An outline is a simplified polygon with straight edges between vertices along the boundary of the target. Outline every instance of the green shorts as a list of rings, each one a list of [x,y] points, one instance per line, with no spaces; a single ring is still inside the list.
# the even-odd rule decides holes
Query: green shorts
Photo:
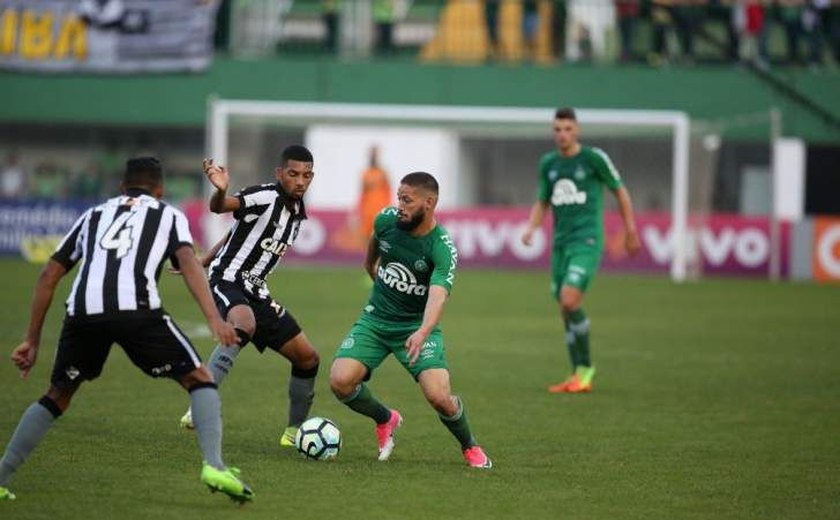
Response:
[[[552,275],[551,292],[555,299],[559,298],[561,288],[565,285],[577,288],[584,293],[596,273],[601,260],[601,247],[582,244],[574,244],[574,245],[555,247],[552,253]]]
[[[363,315],[353,326],[336,351],[334,358],[349,358],[357,360],[366,366],[370,372],[376,369],[391,353],[416,380],[424,370],[435,368],[448,369],[442,335],[439,329],[435,328],[429,335],[415,363],[410,366],[406,354],[405,342],[409,336],[419,328],[420,323],[397,323],[371,319]]]

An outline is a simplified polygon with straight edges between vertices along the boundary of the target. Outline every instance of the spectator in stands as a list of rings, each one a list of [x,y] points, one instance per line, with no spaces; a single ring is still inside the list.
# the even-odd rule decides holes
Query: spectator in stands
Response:
[[[30,195],[40,198],[55,199],[64,196],[64,182],[65,176],[53,162],[43,162],[36,166],[33,182],[31,183]]]
[[[634,29],[641,12],[641,4],[640,0],[615,0],[615,4],[621,44],[620,59],[623,62],[635,61],[635,55],[633,48]]]
[[[824,44],[824,25],[828,26],[829,11],[831,4],[831,0],[807,0],[803,15],[802,22],[803,28],[808,44],[808,65],[813,68],[819,67],[823,64]]]
[[[522,3],[523,14],[522,19],[522,26],[523,42],[525,46],[527,55],[534,59],[536,58],[536,42],[539,25],[539,19],[538,4],[537,0],[523,0]]]
[[[656,67],[667,64],[668,60],[667,43],[667,34],[673,25],[673,20],[671,10],[672,0],[652,0],[651,5],[651,19],[653,35],[652,50],[648,58],[650,64]]]
[[[607,34],[614,32],[616,19],[613,0],[569,0],[567,7],[567,13],[570,30],[569,38],[567,42],[566,57],[570,62],[583,61],[590,61],[594,58],[606,58],[607,44]]]
[[[552,26],[553,48],[555,56],[562,59],[566,53],[566,35],[567,9],[566,0],[554,0],[552,7]]]
[[[802,34],[802,19],[804,12],[804,7],[803,0],[778,0],[778,17],[784,29],[786,38],[786,57],[789,64],[795,65],[800,63],[800,38]]]
[[[703,13],[707,0],[675,0],[671,8],[673,21],[678,37],[682,54],[682,60],[688,64],[692,64],[695,58],[694,49],[694,36],[703,19]]]
[[[341,5],[341,0],[322,0],[322,18],[325,28],[325,48],[330,52],[335,53],[338,49],[339,14]]]
[[[738,36],[739,46],[739,54],[742,61],[747,62],[752,62],[760,68],[766,69],[769,65],[769,56],[767,46],[767,28],[765,7],[761,0],[739,0],[733,9],[732,23]]]
[[[92,162],[74,176],[72,185],[68,191],[71,196],[83,199],[98,199],[102,194],[102,176],[98,165],[94,162]]]
[[[498,43],[498,20],[499,4],[501,0],[485,0],[485,18],[487,27],[488,41],[488,55],[493,55],[496,51]]]
[[[831,52],[833,54],[835,62],[840,63],[840,2],[833,2],[827,12],[828,32],[829,43]]]
[[[2,197],[7,198],[18,198],[25,195],[27,187],[27,176],[25,171],[19,162],[18,155],[14,152],[9,152],[2,170],[2,174],[0,174],[0,184],[2,188]]]
[[[389,54],[394,50],[393,43],[393,30],[395,19],[395,9],[394,0],[373,0],[373,16],[376,27],[377,36],[376,45],[377,54]]]

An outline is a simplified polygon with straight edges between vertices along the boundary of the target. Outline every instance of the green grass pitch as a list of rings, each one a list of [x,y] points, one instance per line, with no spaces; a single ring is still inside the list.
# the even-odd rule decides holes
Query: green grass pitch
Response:
[[[599,372],[593,394],[573,396],[549,395],[544,388],[565,376],[568,365],[560,320],[547,292],[547,274],[461,271],[442,323],[456,393],[463,397],[474,432],[496,464],[490,472],[465,467],[457,446],[404,370],[390,359],[376,372],[370,388],[386,403],[401,410],[406,420],[391,461],[378,464],[372,423],[339,404],[328,391],[327,377],[332,353],[360,311],[366,296],[360,269],[280,269],[271,279],[272,293],[294,313],[323,357],[313,414],[331,418],[341,427],[345,446],[333,463],[310,462],[277,445],[287,410],[288,362],[273,353],[244,352],[222,388],[225,461],[241,467],[257,498],[242,509],[203,489],[198,480],[200,456],[193,434],[180,432],[177,425],[188,399],[175,383],[149,379],[133,367],[119,348],[114,349],[101,379],[83,386],[66,416],[61,418],[11,484],[19,500],[0,504],[0,519],[110,518],[189,519],[583,518],[592,519],[840,519],[840,289],[836,287],[711,279],[676,287],[664,278],[600,276],[587,297],[586,308],[592,322],[593,356]],[[62,285],[46,325],[39,362],[28,380],[21,381],[5,353],[0,360],[0,446],[4,446],[24,409],[45,391],[70,277]],[[38,267],[0,260],[4,281],[0,297],[3,352],[10,352],[23,335]],[[164,302],[206,359],[213,346],[202,332],[200,315],[179,278],[163,274]]]

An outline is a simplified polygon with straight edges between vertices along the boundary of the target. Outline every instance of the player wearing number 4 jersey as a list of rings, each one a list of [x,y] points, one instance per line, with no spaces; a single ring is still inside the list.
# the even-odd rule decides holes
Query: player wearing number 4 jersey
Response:
[[[232,369],[240,350],[252,341],[260,353],[269,347],[291,361],[291,375],[288,386],[289,408],[287,425],[280,435],[280,446],[292,447],[299,426],[307,416],[313,401],[315,379],[319,365],[319,356],[291,313],[272,298],[265,279],[280,262],[287,249],[291,247],[306,216],[303,197],[314,177],[312,156],[309,150],[297,144],[284,149],[281,155],[281,165],[274,170],[277,183],[247,187],[233,196],[226,195],[229,184],[229,174],[225,167],[213,164],[212,160],[205,160],[204,171],[216,190],[210,200],[210,210],[216,213],[232,213],[235,221],[229,233],[205,255],[202,264],[210,266],[210,283],[217,306],[222,314],[236,329],[241,341],[237,344],[219,343],[211,355],[208,364],[218,385]],[[190,410],[181,418],[181,425],[187,428],[193,427]]]
[[[365,382],[388,355],[393,354],[419,384],[426,399],[438,413],[441,421],[460,443],[465,460],[472,467],[489,468],[493,465],[472,435],[461,398],[451,394],[449,374],[441,332],[437,325],[454,281],[458,253],[453,242],[444,228],[436,223],[434,211],[438,198],[438,183],[429,173],[415,172],[404,177],[398,190],[399,208],[385,208],[375,220],[373,235],[369,242],[365,265],[374,285],[368,304],[337,350],[331,369],[330,384],[335,395],[351,409],[375,420],[380,460],[388,460],[394,447],[394,433],[402,424],[402,417],[397,410],[389,409],[374,397]]]
[[[35,363],[40,345],[42,327],[57,284],[79,262],[80,267],[66,303],[67,310],[59,341],[48,392],[24,412],[0,462],[0,500],[15,499],[6,487],[17,469],[21,466],[57,419],[68,409],[71,399],[83,381],[99,377],[113,343],[118,343],[133,363],[150,376],[174,378],[189,392],[199,442],[205,462],[199,479],[213,491],[222,491],[240,503],[252,499],[251,490],[239,479],[239,470],[224,467],[221,457],[222,424],[218,393],[211,374],[202,364],[191,343],[163,309],[157,282],[163,262],[168,258],[182,270],[185,282],[204,313],[213,334],[223,342],[235,342],[237,338],[233,327],[223,321],[214,306],[207,281],[195,257],[187,221],[181,212],[159,200],[163,193],[163,173],[160,163],[154,157],[128,160],[122,185],[123,194],[85,212],[65,237],[41,274],[36,287],[26,340],[13,351],[12,360],[25,378]]]
[[[554,234],[552,254],[552,295],[560,303],[567,336],[567,343],[573,372],[565,381],[548,387],[551,393],[578,393],[591,391],[595,369],[590,360],[589,337],[590,324],[582,308],[583,296],[599,266],[603,247],[602,194],[603,186],[607,186],[616,196],[625,229],[625,244],[627,252],[632,255],[637,254],[641,247],[635,226],[630,196],[612,162],[602,150],[581,145],[578,141],[579,130],[574,109],[562,108],[556,111],[553,129],[557,150],[545,154],[540,162],[538,199],[532,208],[528,226],[522,238],[527,246],[550,206],[554,219]]]

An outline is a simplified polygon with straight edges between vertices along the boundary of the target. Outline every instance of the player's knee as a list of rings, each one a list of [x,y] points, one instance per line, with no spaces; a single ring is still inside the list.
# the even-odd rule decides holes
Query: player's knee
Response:
[[[54,417],[58,417],[68,409],[73,396],[79,385],[69,387],[61,387],[51,386],[45,395],[38,401],[52,413]]]
[[[179,379],[178,380],[182,387],[188,390],[196,385],[205,384],[214,384],[214,379],[212,374],[206,366],[202,365],[192,371],[186,374]]]
[[[241,331],[247,335],[249,339],[252,337],[256,330],[256,320],[251,309],[246,305],[237,305],[228,312],[227,321],[233,325],[238,331]],[[242,342],[240,345],[245,346]]]
[[[238,347],[243,348],[248,345],[252,338],[254,331],[253,329],[249,331],[241,328],[237,326],[235,327],[235,331],[239,340]]]
[[[320,361],[320,357],[317,351],[310,346],[310,348],[306,349],[295,363],[293,368],[302,371],[317,371]],[[315,373],[311,375],[314,377]]]
[[[451,416],[457,414],[457,406],[449,393],[441,391],[442,392],[434,392],[427,395],[427,400],[437,412],[446,416]]]
[[[561,298],[561,304],[562,312],[565,314],[571,313],[577,311],[580,307],[580,299],[576,297],[563,295]]]
[[[331,391],[338,399],[343,399],[353,394],[358,383],[350,374],[335,371],[331,371],[329,379]]]

